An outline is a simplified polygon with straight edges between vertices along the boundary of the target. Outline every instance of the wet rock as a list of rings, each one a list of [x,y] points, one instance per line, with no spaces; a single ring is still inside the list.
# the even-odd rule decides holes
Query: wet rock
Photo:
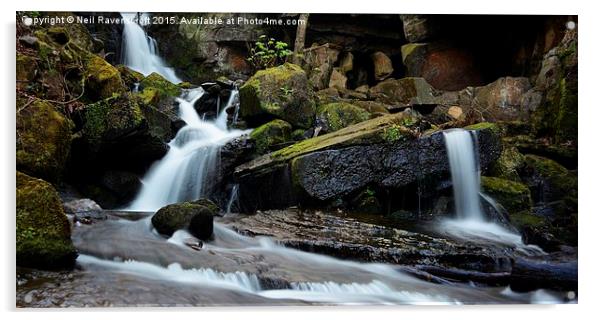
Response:
[[[74,126],[72,122],[59,112],[53,104],[47,101],[38,99],[31,100],[17,99],[17,114],[16,127],[17,131],[16,152],[16,159],[17,169],[32,175],[44,178],[54,182],[61,177],[70,152],[72,139],[71,130]]]
[[[45,269],[68,268],[74,265],[77,254],[70,237],[71,233],[68,219],[63,210],[58,193],[48,182],[34,178],[17,171],[16,180],[17,193],[16,204],[16,257],[17,265]]]
[[[202,210],[195,214],[192,218],[189,223],[188,230],[196,237],[201,240],[207,240],[211,238],[213,234],[213,213],[209,210]]]
[[[379,81],[388,78],[394,71],[392,63],[390,58],[384,53],[379,51],[375,53],[371,56],[374,66],[374,78]]]
[[[426,176],[439,177],[449,171],[443,137],[440,132],[416,138],[414,133],[403,125],[417,121],[403,112],[370,120],[321,136],[301,142],[237,167],[234,175],[241,187],[241,202],[248,204],[247,208],[276,208],[301,203],[310,203],[314,201],[325,201],[346,195],[364,188],[370,184],[385,188],[400,188]],[[499,156],[501,149],[498,130],[494,124],[481,124],[470,129],[479,130],[480,164],[485,167]],[[279,185],[278,191],[268,186]]]
[[[255,129],[251,132],[250,137],[254,140],[256,148],[258,154],[264,154],[273,146],[284,143],[291,140],[291,136],[292,126],[286,121],[275,119]]]
[[[297,127],[308,128],[313,124],[315,115],[315,105],[313,93],[310,88],[305,72],[298,66],[286,62],[284,65],[259,71],[244,84],[240,89],[240,98],[241,104],[240,108],[241,116],[249,121],[254,118],[267,117],[275,117],[286,121]]]
[[[74,220],[83,223],[89,223],[94,220],[103,220],[107,219],[107,215],[103,210],[97,203],[90,199],[77,199],[64,203],[63,206],[65,213],[74,215]]]
[[[576,291],[578,282],[578,266],[576,261],[550,261],[542,262],[529,259],[517,259],[514,263],[511,274],[511,289],[518,291],[528,291],[543,288],[565,291],[571,290]]]
[[[192,234],[205,240],[212,236],[213,228],[213,215],[214,213],[210,207],[198,203],[184,202],[185,203],[172,204],[159,209],[151,219],[153,225],[158,232],[165,235],[170,236],[176,231],[180,229],[188,229]]]
[[[331,104],[322,105],[318,107],[316,119],[316,125],[321,126],[324,133],[334,132],[350,125],[362,122],[367,120],[371,117],[370,113],[363,109],[352,104],[346,103],[329,103]]]
[[[529,188],[524,184],[517,182],[499,178],[482,176],[481,179],[481,185],[484,192],[496,200],[510,213],[525,211],[530,211],[532,204]]]

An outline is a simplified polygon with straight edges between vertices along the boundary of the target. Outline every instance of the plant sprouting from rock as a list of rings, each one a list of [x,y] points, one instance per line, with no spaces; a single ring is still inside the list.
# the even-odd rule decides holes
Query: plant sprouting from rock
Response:
[[[284,42],[275,40],[274,38],[269,38],[265,35],[261,35],[253,48],[249,48],[249,56],[247,60],[253,67],[254,69],[259,70],[273,67],[284,63],[288,56],[292,55],[292,51],[288,49],[288,44]]]

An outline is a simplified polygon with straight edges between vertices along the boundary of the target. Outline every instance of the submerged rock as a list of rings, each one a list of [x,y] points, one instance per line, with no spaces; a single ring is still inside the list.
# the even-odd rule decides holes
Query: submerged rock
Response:
[[[245,118],[274,117],[284,120],[295,126],[304,128],[308,128],[313,125],[315,114],[315,101],[305,73],[301,67],[290,63],[286,63],[280,66],[259,71],[244,84],[240,89],[240,99],[241,103],[240,108],[241,116]]]
[[[70,267],[74,265],[77,254],[70,237],[71,233],[69,222],[63,210],[58,193],[48,182],[34,178],[17,171],[16,182],[17,191],[16,206],[16,265],[44,269],[52,269]]]

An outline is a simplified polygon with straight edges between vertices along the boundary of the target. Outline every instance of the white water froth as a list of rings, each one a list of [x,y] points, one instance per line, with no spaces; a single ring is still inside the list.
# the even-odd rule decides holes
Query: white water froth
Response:
[[[456,219],[441,221],[440,230],[445,234],[467,241],[488,244],[492,243],[510,246],[526,254],[543,254],[544,252],[537,246],[524,244],[520,235],[493,222],[487,222],[480,203],[480,184],[479,167],[474,140],[476,137],[474,132],[461,129],[454,129],[443,132],[451,172],[456,213]],[[483,195],[487,202],[496,202],[490,197]]]
[[[122,61],[126,66],[147,76],[154,72],[158,73],[168,80],[173,83],[178,83],[182,81],[176,75],[174,70],[166,66],[162,59],[158,55],[157,45],[155,40],[147,35],[140,25],[136,21],[136,13],[121,13],[124,20],[123,29],[122,52]]]
[[[142,180],[143,187],[133,202],[125,209],[140,211],[155,211],[166,205],[174,203],[199,199],[210,191],[211,183],[219,172],[219,152],[221,147],[231,140],[247,132],[240,130],[229,130],[227,124],[227,110],[236,106],[238,92],[233,89],[227,105],[223,108],[215,120],[204,120],[199,117],[194,107],[194,103],[205,93],[201,87],[183,93],[182,97],[178,98],[180,117],[186,122],[186,126],[180,129],[175,137],[169,144],[170,148],[164,158],[154,164]]]

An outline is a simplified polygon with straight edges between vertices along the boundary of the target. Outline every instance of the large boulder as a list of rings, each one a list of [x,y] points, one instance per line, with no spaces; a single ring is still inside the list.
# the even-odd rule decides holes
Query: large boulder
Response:
[[[353,124],[359,123],[367,120],[371,118],[371,114],[369,112],[362,108],[349,103],[332,103],[320,106],[318,108],[316,119],[316,125],[321,127],[323,131],[327,133],[336,131]]]
[[[507,121],[526,120],[535,109],[537,105],[532,103],[535,98],[527,93],[531,87],[529,79],[518,77],[503,77],[485,86],[474,88],[474,98],[472,102],[472,108],[478,111],[486,121]]]
[[[54,104],[48,101],[37,99],[30,101],[23,99],[17,99],[17,140],[16,163],[18,169],[29,174],[53,181],[59,179],[64,169],[71,148],[71,130],[74,124],[57,110]]]
[[[531,189],[534,195],[534,200],[538,202],[547,202],[562,199],[566,197],[577,197],[577,176],[555,161],[544,157],[529,154],[525,156],[524,166],[520,170],[519,174],[523,180]]]
[[[434,87],[440,90],[459,90],[468,86],[482,85],[482,77],[479,70],[475,66],[475,57],[469,52],[460,48],[442,44],[431,43],[427,44],[421,43],[409,43],[401,47],[402,58],[406,71],[407,76],[414,77],[422,77]]]
[[[379,81],[388,78],[392,74],[394,70],[392,62],[390,58],[384,53],[379,51],[371,55],[372,61],[374,65],[374,78]]]
[[[70,237],[71,233],[69,222],[64,212],[58,193],[48,182],[34,178],[17,171],[16,180],[17,193],[16,198],[16,265],[44,269],[51,269],[69,267],[74,265],[77,254]]]
[[[116,94],[123,94],[126,90],[125,84],[121,78],[121,74],[118,69],[113,66],[100,57],[92,54],[87,57],[85,66],[86,90],[88,96],[95,100],[109,98]]]
[[[213,230],[213,215],[217,213],[216,210],[217,206],[213,204],[207,205],[203,202],[195,201],[197,202],[187,202],[168,205],[158,210],[153,216],[151,220],[153,225],[158,232],[165,235],[170,236],[176,231],[180,229],[189,229],[193,235],[202,240],[207,240],[212,236]]]
[[[241,203],[249,210],[260,208],[274,208],[334,200],[362,190],[370,185],[385,189],[400,188],[429,177],[445,180],[449,171],[443,136],[441,132],[426,134],[418,138],[416,132],[403,125],[413,122],[406,112],[384,116],[362,122],[322,136],[302,141],[296,144],[263,156],[236,168],[234,175],[240,186]],[[479,131],[480,164],[485,167],[499,156],[501,149],[498,130],[492,125],[483,125],[474,130]]]
[[[255,129],[250,133],[250,137],[254,140],[257,153],[262,154],[268,152],[270,148],[276,145],[284,143],[291,140],[292,126],[287,122],[279,119],[275,119]]]
[[[316,108],[313,93],[309,85],[306,74],[301,67],[290,63],[286,63],[280,66],[259,71],[244,84],[240,89],[240,111],[242,117],[251,119],[265,117],[275,117],[286,121],[297,127],[308,128],[314,123],[315,113]]]

